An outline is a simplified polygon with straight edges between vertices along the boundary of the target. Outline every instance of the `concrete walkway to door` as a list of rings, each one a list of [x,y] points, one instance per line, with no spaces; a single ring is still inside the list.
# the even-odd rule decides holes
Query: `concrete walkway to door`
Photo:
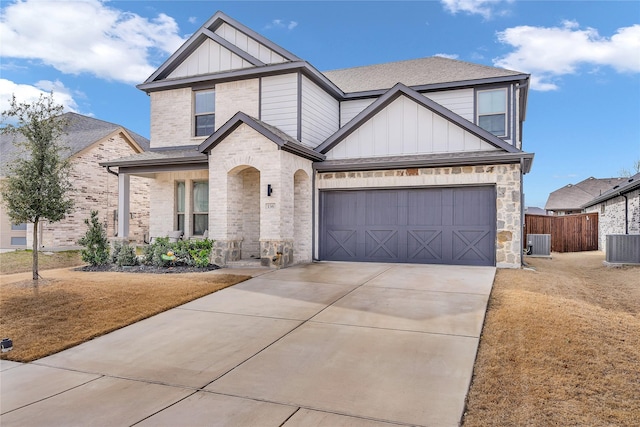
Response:
[[[321,262],[270,272],[30,364],[1,361],[0,423],[3,427],[17,425],[176,426],[389,426],[393,425],[458,426],[464,407],[495,268],[448,266]]]

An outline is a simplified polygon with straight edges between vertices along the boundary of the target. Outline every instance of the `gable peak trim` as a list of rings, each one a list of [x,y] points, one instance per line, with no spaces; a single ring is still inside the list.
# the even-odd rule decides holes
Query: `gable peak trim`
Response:
[[[511,153],[522,152],[494,135],[423,95],[411,88],[401,83],[396,83],[392,88],[388,90],[380,97],[361,112],[357,116],[317,147],[315,150],[323,154],[327,153],[371,118],[401,96],[404,96],[451,122],[459,126],[463,129],[475,135],[484,141],[496,147]]]

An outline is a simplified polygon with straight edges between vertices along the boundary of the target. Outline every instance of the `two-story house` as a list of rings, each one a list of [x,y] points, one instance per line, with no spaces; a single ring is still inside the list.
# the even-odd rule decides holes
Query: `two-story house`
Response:
[[[526,111],[529,74],[438,57],[321,72],[312,65],[219,11],[185,42],[163,65],[138,87],[151,97],[151,151],[102,164],[119,173],[121,199],[119,218],[129,217],[126,195],[130,188],[130,176],[148,177],[150,184],[150,236],[165,236],[169,230],[183,230],[186,237],[205,235],[215,240],[215,262],[222,265],[234,260],[259,258],[266,264],[284,265],[315,260],[367,261],[483,265],[520,267],[523,212],[522,199],[522,177],[531,167],[533,154],[522,151],[522,127]],[[127,236],[126,221],[120,222],[119,236]]]

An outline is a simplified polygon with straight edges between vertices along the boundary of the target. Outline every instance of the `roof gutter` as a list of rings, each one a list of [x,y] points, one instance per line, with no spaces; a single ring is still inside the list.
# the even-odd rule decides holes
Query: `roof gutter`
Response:
[[[112,167],[109,165],[104,165],[102,166],[106,167],[107,172],[114,175],[118,177],[119,175],[119,173],[117,172],[115,172],[110,169]]]

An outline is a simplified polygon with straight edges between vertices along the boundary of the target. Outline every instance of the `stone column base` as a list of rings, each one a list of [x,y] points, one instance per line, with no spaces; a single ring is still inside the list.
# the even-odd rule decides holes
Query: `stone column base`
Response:
[[[260,240],[261,254],[261,265],[273,268],[281,268],[290,266],[293,262],[293,241],[273,240]]]
[[[237,261],[241,260],[242,240],[230,240],[226,241],[216,240],[213,243],[211,259],[212,263],[222,267],[226,266],[228,262]]]

